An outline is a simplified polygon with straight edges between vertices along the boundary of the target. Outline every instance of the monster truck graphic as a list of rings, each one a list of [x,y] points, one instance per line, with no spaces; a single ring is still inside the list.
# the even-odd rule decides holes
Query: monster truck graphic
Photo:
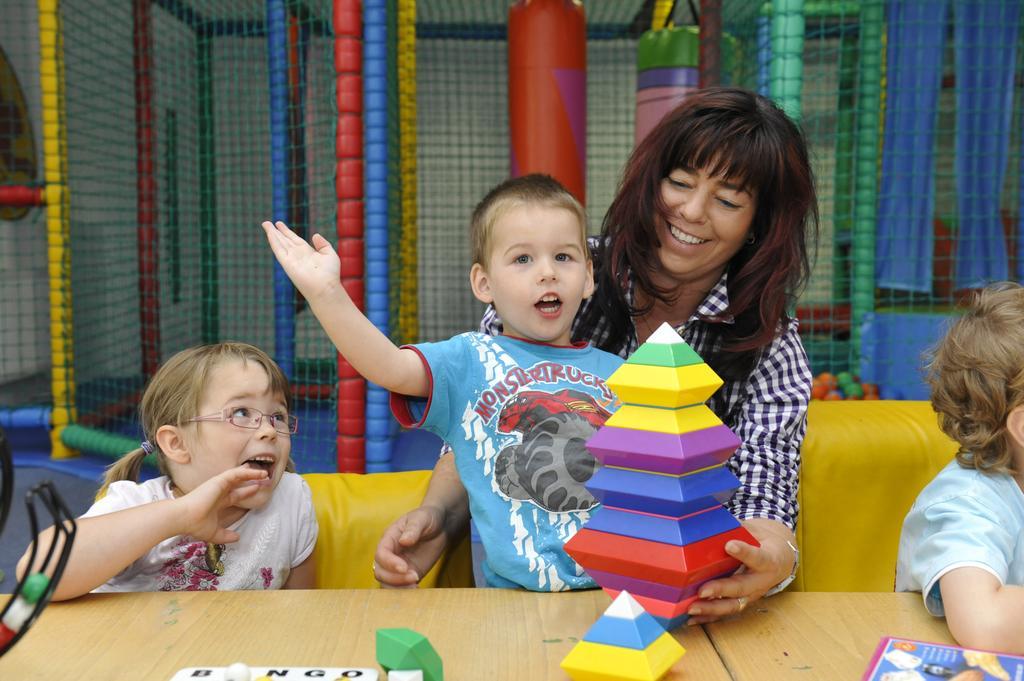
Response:
[[[585,446],[585,442],[611,414],[597,404],[591,395],[575,390],[565,389],[554,393],[527,391],[519,394],[505,404],[499,417],[497,431],[507,433],[519,432],[523,436],[521,442],[504,448],[495,460],[495,477],[502,492],[510,498],[531,501],[548,511],[561,512],[590,509],[598,502],[583,485],[593,475],[597,462]]]

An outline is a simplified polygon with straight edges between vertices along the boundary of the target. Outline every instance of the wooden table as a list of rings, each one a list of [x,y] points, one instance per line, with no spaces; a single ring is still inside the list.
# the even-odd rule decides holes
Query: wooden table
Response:
[[[225,666],[237,661],[258,665],[377,667],[375,656],[375,630],[386,627],[407,627],[424,634],[443,657],[446,681],[539,681],[566,678],[558,664],[610,603],[610,599],[599,590],[561,594],[539,594],[497,589],[438,589],[411,591],[373,590],[244,592],[205,593],[191,592],[88,595],[74,601],[50,604],[23,640],[0,660],[0,679],[7,681],[51,680],[167,681],[182,667]],[[675,634],[688,652],[666,678],[672,681],[726,681],[730,679],[703,629],[684,627]]]
[[[375,630],[384,627],[409,627],[427,636],[443,658],[447,681],[539,681],[565,678],[558,663],[610,603],[600,590],[549,595],[497,589],[437,589],[413,591],[367,590],[196,593],[190,592],[92,595],[69,602],[51,604],[23,640],[0,661],[0,679],[6,681],[95,679],[99,681],[166,681],[181,667],[224,666],[236,661],[260,665],[375,667]],[[859,679],[881,637],[888,635],[952,643],[944,621],[927,615],[918,594],[866,593],[785,593],[754,604],[744,616],[696,628],[684,627],[674,632],[688,652],[667,677],[666,681],[838,681]]]
[[[710,624],[704,627],[732,678],[738,681],[780,681],[784,680],[817,681],[855,681],[860,679],[880,639],[886,635],[943,643],[954,643],[943,619],[931,617],[925,610],[920,594],[899,593],[783,593],[752,605],[744,617]]]

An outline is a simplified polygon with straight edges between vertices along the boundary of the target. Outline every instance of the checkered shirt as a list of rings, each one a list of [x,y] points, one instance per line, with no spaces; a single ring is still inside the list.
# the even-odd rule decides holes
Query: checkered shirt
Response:
[[[798,516],[797,492],[799,483],[800,449],[806,430],[806,417],[812,378],[806,353],[798,332],[798,322],[794,319],[784,326],[770,345],[764,348],[751,372],[745,380],[727,381],[709,400],[708,405],[720,419],[736,433],[742,444],[726,463],[742,484],[728,504],[730,511],[739,519],[764,518],[780,521],[793,530]],[[697,353],[703,356],[715,349],[709,324],[700,318],[722,318],[727,324],[732,322],[724,312],[728,307],[727,274],[723,275],[688,321],[676,330]],[[488,306],[479,330],[492,335],[501,334],[502,325],[493,307]],[[638,348],[635,326],[623,347],[605,349],[626,358]],[[602,319],[589,340],[600,348],[610,333],[608,324]],[[632,285],[627,293],[627,302],[632,304]],[[584,300],[582,311],[593,299]]]

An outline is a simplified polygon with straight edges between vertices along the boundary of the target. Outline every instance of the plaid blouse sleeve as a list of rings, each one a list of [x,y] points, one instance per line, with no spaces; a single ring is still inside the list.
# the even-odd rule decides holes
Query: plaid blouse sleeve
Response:
[[[500,318],[497,313],[495,308],[489,304],[486,308],[480,323],[479,332],[493,336],[501,335],[503,329],[503,325]]]
[[[798,332],[798,324],[794,319],[764,352],[745,383],[735,386],[737,402],[730,412],[729,424],[743,443],[727,463],[740,480],[741,486],[729,503],[730,510],[740,519],[763,518],[777,520],[794,529],[798,515],[797,491],[799,484],[800,449],[806,430],[806,418],[812,379],[808,359]]]

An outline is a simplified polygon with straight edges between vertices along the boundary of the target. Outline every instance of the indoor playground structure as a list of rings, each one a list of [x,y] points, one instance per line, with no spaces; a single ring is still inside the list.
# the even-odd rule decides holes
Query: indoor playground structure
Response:
[[[813,276],[796,309],[814,373],[851,374],[876,386],[882,398],[923,399],[919,358],[963,294],[987,281],[1024,278],[1024,218],[1019,207],[1024,181],[1024,17],[1019,0],[704,0],[685,3],[666,0],[137,0],[7,0],[0,32],[0,425],[13,435],[45,432],[56,459],[87,452],[112,458],[138,446],[137,403],[145,382],[165,358],[189,345],[235,338],[268,349],[293,381],[300,423],[293,450],[301,472],[385,471],[404,467],[385,391],[364,383],[338,355],[267,249],[259,225],[265,219],[285,220],[304,236],[320,231],[340,249],[345,286],[375,324],[399,343],[441,339],[476,327],[482,310],[468,288],[467,220],[477,198],[510,173],[551,172],[585,202],[596,233],[633,145],[664,112],[696,86],[730,84],[756,89],[776,100],[806,130],[819,191],[820,235]]]

